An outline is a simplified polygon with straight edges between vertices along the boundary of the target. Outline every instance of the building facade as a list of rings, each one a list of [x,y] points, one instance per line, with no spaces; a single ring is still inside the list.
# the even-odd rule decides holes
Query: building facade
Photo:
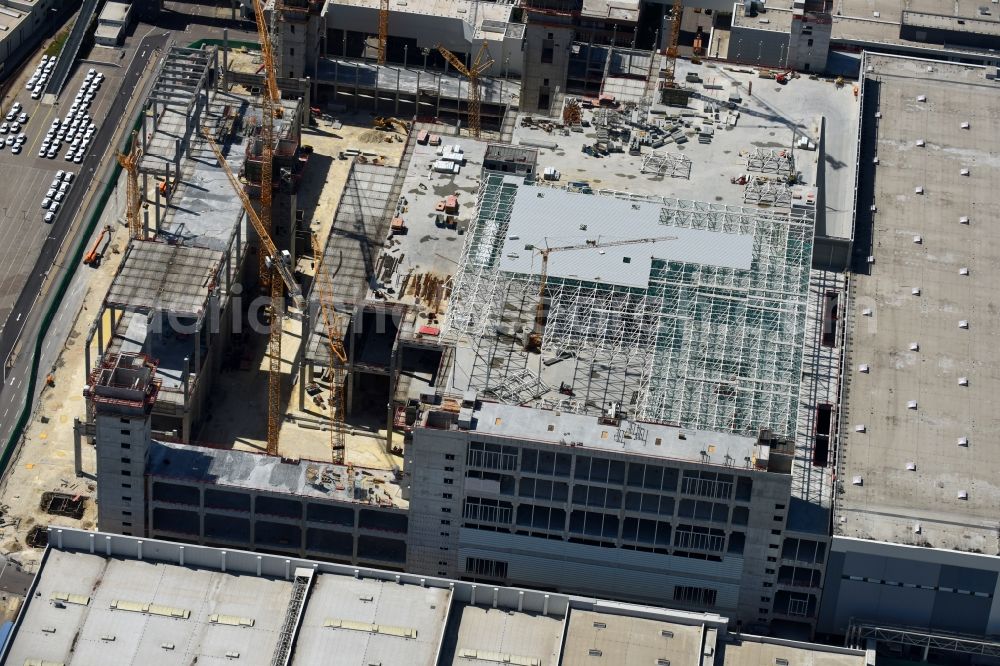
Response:
[[[778,576],[778,557],[787,515],[790,477],[783,469],[781,449],[747,438],[653,426],[606,421],[591,416],[563,415],[489,403],[476,405],[470,427],[454,414],[432,410],[415,430],[406,458],[411,485],[407,566],[411,571],[488,581],[608,594],[624,600],[718,610],[747,623],[766,622],[770,617],[772,592]],[[533,435],[503,435],[490,424],[535,423],[541,418],[552,422]],[[597,439],[570,440],[581,428],[594,428]],[[752,453],[731,462],[722,451],[744,450]]]

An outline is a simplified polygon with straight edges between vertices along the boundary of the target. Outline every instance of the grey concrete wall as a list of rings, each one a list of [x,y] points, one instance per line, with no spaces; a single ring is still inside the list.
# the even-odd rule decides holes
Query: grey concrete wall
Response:
[[[852,617],[890,625],[903,625],[940,631],[979,635],[1000,633],[1000,557],[986,555],[838,537],[833,537],[817,630],[833,634],[844,634]]]
[[[729,61],[758,66],[779,68],[784,66],[787,56],[789,45],[789,37],[788,33],[771,30],[766,30],[734,25],[731,31],[729,43],[728,57]]]
[[[97,414],[95,418],[96,429],[98,528],[104,531],[142,536],[146,531],[144,493],[144,474],[148,445],[151,435],[149,417],[111,414]]]
[[[777,576],[782,535],[786,521],[791,477],[696,463],[565,447],[554,444],[512,440],[465,431],[416,428],[405,461],[411,490],[407,570],[435,575],[474,575],[466,569],[468,557],[496,561],[507,567],[506,584],[553,587],[568,592],[585,592],[643,603],[669,603],[682,607],[686,604],[673,598],[676,586],[715,589],[715,609],[750,623],[767,623],[771,618],[771,597]],[[602,482],[587,478],[580,465],[590,465],[599,460],[602,468],[616,460],[624,473],[639,465],[674,470],[673,487],[651,490],[628,477]],[[738,500],[735,482],[729,497],[702,495],[685,485],[685,472],[723,473],[752,481],[750,495]],[[468,450],[472,441],[515,447],[520,459],[513,469],[497,469],[469,463]],[[726,535],[721,552],[677,545],[676,532],[680,524],[715,529]],[[469,497],[511,505],[509,519],[476,520],[473,514],[463,515]],[[573,527],[574,515],[584,512],[613,516],[616,532],[608,536]],[[562,474],[524,471],[526,454],[540,458],[543,454],[569,456],[571,461]],[[673,530],[664,542],[643,542],[625,534],[629,525],[648,524],[641,521],[665,523]],[[545,527],[523,523],[526,510],[538,508],[560,510],[563,522]],[[537,499],[525,493],[525,488],[535,488],[539,482],[564,485],[566,498]],[[599,507],[581,496],[592,488],[611,490],[622,500]],[[651,512],[628,507],[638,493],[656,498],[660,509]],[[724,509],[725,516],[706,519],[690,513],[706,504]],[[510,479],[504,491],[501,482],[477,478],[481,471]],[[704,559],[671,554],[692,550],[711,555]],[[743,548],[730,551],[729,544],[744,538]]]
[[[793,19],[790,32],[788,51],[787,66],[798,71],[822,73],[825,69],[829,53],[832,25],[830,16],[825,14],[807,14],[801,19]]]
[[[526,25],[522,70],[522,83],[520,103],[520,110],[536,113],[551,114],[557,99],[558,94],[565,93],[568,67],[574,31],[570,26],[556,26],[536,24],[530,22]],[[547,45],[551,45],[552,62],[543,62]],[[548,104],[543,100],[547,94]]]

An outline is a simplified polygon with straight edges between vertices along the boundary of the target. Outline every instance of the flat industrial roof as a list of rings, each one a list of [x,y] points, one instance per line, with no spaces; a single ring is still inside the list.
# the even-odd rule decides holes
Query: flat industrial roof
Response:
[[[649,285],[653,259],[711,265],[746,271],[752,267],[754,243],[751,233],[727,233],[721,230],[667,227],[661,219],[662,208],[651,202],[642,202],[603,196],[592,196],[581,200],[581,195],[555,188],[527,185],[521,185],[517,189],[499,265],[502,272],[540,275],[541,261],[538,250],[527,248],[548,248],[596,243],[603,246],[552,253],[548,261],[548,275],[552,277],[619,285],[646,289]],[[607,245],[617,241],[643,238],[664,240],[624,245]]]
[[[775,662],[773,657],[790,656],[789,666],[849,666],[865,664],[863,651],[726,633],[727,618],[715,614],[673,610],[528,589],[520,589],[260,553],[65,528],[49,530],[49,546],[1,655],[4,663],[20,665],[32,660],[77,666],[112,664],[201,665],[286,663],[310,665],[332,660],[347,666],[393,665],[434,666],[441,664],[481,666],[509,663],[524,666],[575,666],[579,664],[653,664],[664,657],[676,665],[700,663],[724,666]],[[757,655],[766,661],[731,660],[731,656]],[[731,643],[754,643],[753,651],[732,648]]]
[[[590,611],[575,610],[570,613],[562,663],[567,665],[586,664],[615,666],[636,664],[653,665],[664,663],[683,665],[701,663],[705,630],[703,626],[684,625],[651,619],[625,616],[611,616]]]
[[[996,312],[1000,311],[1000,278],[995,269],[1000,262],[1000,235],[993,221],[1000,217],[1000,193],[994,185],[1000,176],[1000,138],[994,130],[1000,120],[996,83],[985,78],[987,68],[915,59],[868,54],[864,62],[866,123],[873,123],[879,165],[864,169],[873,180],[874,200],[859,202],[859,209],[874,206],[870,271],[852,276],[847,358],[851,359],[844,378],[839,482],[844,492],[837,497],[835,531],[839,535],[942,548],[997,552],[1000,463],[994,444],[1000,423],[995,404],[1000,382]]]
[[[738,467],[752,467],[757,458],[767,458],[767,447],[759,445],[755,438],[720,432],[698,430],[655,424],[624,421],[618,426],[602,425],[595,416],[536,409],[496,403],[482,403],[474,413],[473,429],[479,433],[515,438],[521,438],[583,448],[632,453],[660,458],[676,459]]]
[[[769,5],[764,9],[758,10],[754,16],[746,16],[745,9],[742,3],[736,3],[732,21],[732,25],[751,29],[778,32],[787,34],[791,27],[793,12],[787,8],[776,8]]]
[[[505,609],[487,608],[466,604],[456,604],[452,607],[451,616],[442,651],[441,666],[487,666],[498,663],[527,664],[531,663],[540,666],[559,666],[563,639],[564,621],[562,617],[550,616],[534,613],[512,613]]]
[[[149,241],[136,241],[129,245],[126,257],[114,279],[106,298],[108,304],[124,309],[160,310],[171,313],[192,316],[201,316],[223,256],[222,251]]]
[[[426,588],[387,581],[320,575],[315,579],[304,615],[292,661],[292,666],[310,666],[327,662],[332,659],[345,666],[368,666],[372,664],[405,664],[409,666],[437,666],[436,656],[451,601],[451,591],[440,588]]]
[[[150,446],[147,467],[148,475],[202,482],[209,478],[218,487],[229,486],[309,497],[404,508],[409,504],[403,498],[392,471],[355,468],[355,477],[351,480],[346,466],[305,460],[286,461],[280,457],[237,450],[218,449],[174,443],[153,441]],[[365,492],[363,499],[356,498],[354,484],[355,480],[362,481]],[[374,499],[370,499],[367,491],[371,486],[377,490]]]
[[[743,635],[719,644],[719,656],[716,660],[716,666],[762,666],[783,663],[789,666],[868,666],[875,662],[868,660],[865,654],[843,648],[829,647],[821,651],[811,644],[791,641],[761,639],[760,637]],[[779,659],[786,660],[779,663]]]
[[[291,583],[272,579],[75,552],[50,550],[37,581],[36,596],[28,602],[21,625],[5,663],[23,664],[32,659],[83,666],[102,666],[109,663],[175,665],[227,663],[226,653],[239,653],[239,664],[270,665],[292,589]],[[122,609],[122,602],[157,605],[177,610],[182,616],[173,618],[165,608],[142,612]],[[252,619],[252,628],[211,622],[212,614]],[[62,594],[83,596],[59,603],[53,596]],[[111,608],[117,600],[120,609]]]

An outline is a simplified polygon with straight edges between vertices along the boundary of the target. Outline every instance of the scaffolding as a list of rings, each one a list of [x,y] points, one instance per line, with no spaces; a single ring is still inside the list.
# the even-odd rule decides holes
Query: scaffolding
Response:
[[[479,195],[477,220],[471,225],[454,282],[445,333],[457,344],[467,344],[474,353],[468,388],[483,391],[512,404],[532,404],[583,413],[599,413],[611,400],[619,403],[639,420],[754,435],[763,427],[785,437],[795,433],[814,221],[812,210],[799,209],[760,209],[605,191],[596,194],[660,205],[660,225],[752,235],[752,260],[750,270],[654,259],[646,288],[600,283],[549,276],[546,289],[547,315],[542,338],[542,359],[573,366],[559,370],[573,389],[568,397],[539,392],[546,385],[544,364],[538,362],[540,378],[523,372],[533,361],[523,349],[523,333],[531,327],[539,290],[537,265],[528,273],[505,272],[498,268],[518,186],[516,180],[492,173],[483,180]]]
[[[789,149],[766,149],[757,147],[748,154],[747,161],[747,170],[753,172],[775,174],[786,177],[793,175],[795,168],[793,151]]]
[[[765,204],[779,206],[791,206],[792,190],[790,185],[786,182],[763,176],[751,176],[747,180],[744,190],[744,202],[755,204]]]
[[[691,159],[683,155],[668,153],[655,153],[645,155],[641,168],[641,173],[678,178],[690,179],[692,166]]]

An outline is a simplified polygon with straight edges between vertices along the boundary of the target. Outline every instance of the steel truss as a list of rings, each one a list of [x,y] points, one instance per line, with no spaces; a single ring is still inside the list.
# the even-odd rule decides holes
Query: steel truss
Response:
[[[753,172],[778,174],[786,177],[794,173],[795,169],[793,150],[789,149],[765,149],[757,147],[752,150],[747,157],[747,170]]]
[[[936,633],[916,628],[879,626],[879,625],[852,620],[845,638],[845,645],[863,648],[867,640],[920,647],[924,649],[926,654],[931,649],[964,654],[1000,657],[1000,642],[987,640],[973,636]]]
[[[654,261],[647,289],[549,277],[546,288],[547,314],[542,343],[543,357],[560,357],[573,364],[573,396],[539,395],[537,391],[510,391],[503,378],[510,376],[516,387],[525,382],[529,359],[520,342],[525,327],[530,328],[538,297],[538,275],[500,272],[499,264],[517,185],[499,175],[486,176],[479,192],[479,216],[470,229],[453,287],[445,334],[454,339],[462,337],[475,349],[477,370],[471,374],[471,388],[493,391],[501,399],[518,404],[529,393],[540,405],[580,412],[595,412],[615,400],[641,420],[754,435],[763,427],[785,437],[795,433],[814,221],[812,211],[804,209],[760,209],[605,191],[596,194],[654,203],[661,206],[660,220],[665,225],[753,235],[753,258],[750,271],[675,261]]]
[[[649,153],[644,157],[640,173],[689,179],[692,167],[691,159],[683,155],[668,153]]]

